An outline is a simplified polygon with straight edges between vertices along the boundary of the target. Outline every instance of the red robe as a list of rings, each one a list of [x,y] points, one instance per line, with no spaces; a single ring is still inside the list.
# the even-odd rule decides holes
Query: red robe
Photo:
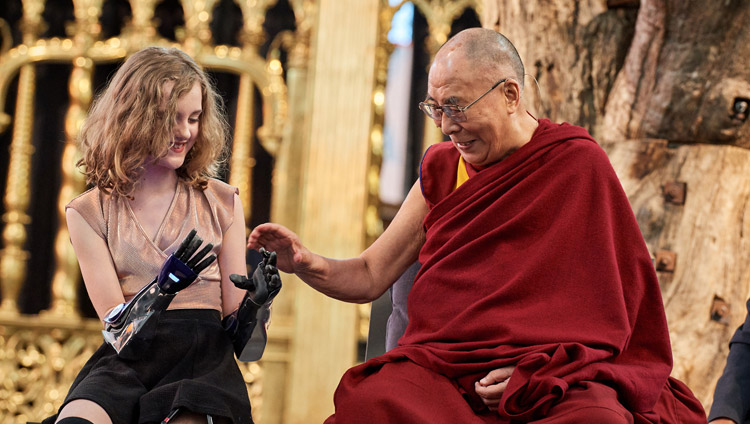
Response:
[[[671,348],[660,291],[652,262],[626,196],[603,150],[584,129],[566,124],[558,125],[542,119],[531,140],[504,160],[481,170],[454,191],[459,153],[449,141],[434,146],[424,155],[420,175],[423,193],[430,210],[425,219],[426,241],[418,257],[422,266],[408,298],[409,325],[397,348],[350,371],[366,375],[381,363],[406,358],[430,370],[455,380],[472,407],[479,412],[484,406],[474,391],[474,383],[495,368],[516,365],[500,404],[499,413],[504,419],[525,422],[543,418],[552,405],[564,399],[567,388],[590,380],[616,388],[621,403],[634,414],[636,422],[706,423],[704,410],[683,383],[668,378],[672,367]]]

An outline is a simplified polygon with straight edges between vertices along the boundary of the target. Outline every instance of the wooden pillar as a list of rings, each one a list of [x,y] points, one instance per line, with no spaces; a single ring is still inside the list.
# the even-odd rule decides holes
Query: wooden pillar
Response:
[[[378,0],[320,0],[317,19],[311,43],[310,71],[306,101],[309,118],[309,136],[305,138],[301,167],[304,175],[300,189],[301,196],[299,234],[303,242],[312,250],[329,257],[342,258],[357,256],[365,247],[366,174],[369,156],[369,133],[371,122],[371,100],[374,83],[374,52],[377,44]],[[285,406],[285,423],[322,422],[333,410],[333,394],[341,375],[356,361],[357,331],[357,306],[332,300],[300,283],[295,292],[291,369]]]

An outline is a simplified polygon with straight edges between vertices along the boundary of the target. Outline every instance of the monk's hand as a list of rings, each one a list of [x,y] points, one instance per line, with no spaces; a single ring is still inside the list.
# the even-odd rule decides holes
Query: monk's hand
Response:
[[[506,388],[511,375],[516,366],[509,366],[493,370],[484,377],[475,383],[475,390],[482,400],[485,405],[492,411],[497,411],[499,402]]]
[[[255,227],[248,238],[247,248],[259,250],[263,248],[268,251],[272,251],[276,252],[278,269],[287,273],[294,273],[303,272],[308,269],[312,255],[310,251],[303,246],[298,236],[293,232],[282,225],[270,223],[266,223]]]
[[[710,420],[710,424],[738,424],[734,422],[733,420],[726,418],[719,418],[711,421]]]

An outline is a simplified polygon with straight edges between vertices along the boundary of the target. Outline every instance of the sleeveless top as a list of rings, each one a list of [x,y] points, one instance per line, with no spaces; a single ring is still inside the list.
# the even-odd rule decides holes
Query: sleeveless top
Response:
[[[138,221],[126,198],[105,194],[95,187],[73,199],[66,207],[76,210],[102,239],[106,242],[126,301],[130,300],[142,287],[153,280],[158,274],[162,265],[169,255],[176,251],[182,241],[192,229],[196,229],[198,236],[203,239],[203,246],[210,242],[213,246],[212,252],[218,256],[222,246],[223,234],[233,222],[234,196],[239,190],[216,179],[210,179],[204,191],[181,182],[177,184],[176,192],[165,217],[153,240],[148,237]],[[170,305],[168,309],[215,309],[222,313],[221,292],[221,275],[217,260],[200,273],[199,277],[187,288],[179,292]]]

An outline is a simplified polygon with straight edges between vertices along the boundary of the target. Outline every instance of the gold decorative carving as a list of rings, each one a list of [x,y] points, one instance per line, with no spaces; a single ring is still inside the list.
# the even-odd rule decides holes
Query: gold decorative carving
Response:
[[[393,47],[387,37],[394,15],[404,2],[400,2],[397,6],[391,7],[388,0],[381,0],[379,4],[377,45],[375,51],[375,74],[372,98],[372,119],[369,139],[370,153],[366,182],[367,186],[367,202],[365,216],[365,231],[366,237],[365,241],[368,246],[383,232],[383,224],[378,212],[379,202],[379,178],[382,161],[383,145],[383,134],[385,110],[385,90],[389,58],[393,51]],[[366,337],[369,321],[369,308],[360,308],[360,335]],[[361,313],[366,310],[368,315],[366,317]]]
[[[62,179],[57,208],[58,222],[65,223],[65,205],[85,188],[85,182],[81,173],[77,171],[75,165],[79,155],[76,143],[77,136],[86,116],[87,111],[92,99],[92,83],[93,63],[90,58],[79,57],[74,60],[74,67],[69,82],[70,103],[65,121],[66,140],[61,163]],[[66,225],[60,225],[55,240],[55,257],[56,269],[52,283],[52,293],[51,306],[48,313],[64,316],[78,316],[77,305],[77,289],[79,282],[79,271],[77,259],[69,241],[69,234]]]
[[[229,183],[239,189],[241,202],[242,202],[246,226],[246,233],[249,234],[249,225],[252,207],[252,172],[256,162],[254,158],[253,138],[254,96],[255,95],[251,78],[246,73],[240,77],[234,133],[231,158]]]
[[[90,58],[80,55],[73,59],[73,67],[68,88],[70,101],[65,120],[66,141],[60,166],[62,174],[62,180],[57,207],[58,222],[65,223],[65,205],[86,187],[82,174],[75,169],[78,153],[76,142],[79,131],[83,124],[93,95],[92,78],[94,63]],[[77,288],[79,284],[79,271],[77,259],[70,243],[67,225],[59,225],[55,240],[55,258],[56,268],[51,287],[51,306],[47,313],[62,316],[79,316],[77,308]],[[83,53],[95,41],[101,31],[98,20],[101,13],[102,0],[74,0],[74,14],[76,18],[73,37],[75,49]]]
[[[253,128],[255,108],[254,101],[255,95],[252,78],[246,73],[240,76],[230,169],[230,184],[238,187],[247,225],[250,220],[252,205],[252,172],[256,162],[254,158],[253,139]],[[264,42],[264,35],[262,29],[268,7],[272,6],[277,0],[269,0],[260,4],[240,1],[238,3],[243,13],[244,22],[240,38],[243,42],[242,57],[258,60],[257,47]],[[249,233],[249,227],[245,230]]]
[[[4,106],[8,86],[23,65],[43,62],[70,63],[77,57],[82,56],[89,58],[96,64],[114,62],[124,59],[127,55],[149,45],[176,46],[191,54],[199,64],[208,68],[242,75],[248,73],[262,94],[264,117],[263,125],[258,131],[259,139],[272,154],[277,150],[286,117],[286,87],[279,62],[267,61],[255,53],[256,45],[249,49],[219,45],[202,44],[212,12],[213,0],[209,4],[202,0],[182,0],[186,16],[186,28],[182,37],[186,45],[177,44],[156,35],[152,20],[156,0],[130,0],[133,18],[125,27],[121,36],[103,40],[92,40],[90,44],[79,43],[70,38],[61,39],[55,38],[22,44],[0,56],[0,107]],[[84,22],[77,22],[72,31],[86,31],[90,35],[99,33],[98,23],[90,19],[92,15],[87,15],[89,19]],[[0,110],[0,133],[5,131],[10,122],[10,117]],[[98,2],[101,9],[101,0],[78,0],[78,4],[86,2]],[[93,13],[97,6],[92,3],[85,13]],[[74,32],[74,38],[84,36],[82,32]],[[27,0],[41,4],[41,0]]]
[[[23,15],[20,27],[22,32],[23,42],[26,44],[30,44],[43,32],[46,27],[42,20],[41,15],[44,9],[46,0],[23,0],[22,3],[23,11]],[[6,52],[5,48],[2,52]]]
[[[182,7],[184,12],[185,24],[184,40],[178,39],[185,52],[194,57],[203,50],[204,46],[210,46],[212,43],[212,37],[209,26],[210,21],[216,0],[181,0]]]
[[[272,220],[283,224],[298,232],[301,218],[302,202],[302,193],[298,188],[303,186],[303,168],[299,165],[304,162],[305,147],[309,142],[309,113],[307,100],[308,80],[308,66],[312,25],[316,4],[310,0],[292,0],[291,4],[295,15],[296,27],[295,32],[287,31],[279,33],[271,43],[269,50],[269,60],[279,60],[282,48],[288,52],[286,75],[289,102],[288,117],[289,124],[283,130],[283,140],[280,144],[275,164],[271,213]]]
[[[196,61],[203,66],[214,70],[228,72],[240,75],[248,74],[260,92],[263,105],[263,124],[258,130],[258,138],[262,145],[273,155],[278,149],[287,115],[286,85],[283,79],[283,72],[280,62],[271,60],[267,61],[254,53],[248,54],[238,47],[216,46],[213,53],[204,53],[196,56]]]
[[[290,50],[290,58],[288,67],[299,68],[307,66],[309,55],[310,38],[312,33],[314,18],[317,13],[317,3],[313,0],[289,0],[294,10],[297,30],[295,32],[296,41]]]
[[[266,19],[266,14],[268,9],[276,4],[278,0],[253,0],[249,1],[235,0],[242,10],[244,22],[240,38],[244,46],[250,48],[254,48],[261,45],[265,40],[265,36],[263,30],[263,25]]]
[[[116,40],[117,45],[111,47],[118,48],[122,40],[131,45],[127,50],[133,52],[137,51],[146,46],[153,40],[157,39],[157,32],[153,22],[155,7],[160,0],[130,0],[132,17],[123,30],[121,38],[114,38],[110,41]]]
[[[98,39],[101,32],[101,27],[99,23],[99,16],[101,15],[102,3],[103,0],[73,0],[75,21],[73,26],[67,28],[69,35],[72,31],[72,36],[76,47],[81,51],[85,51],[92,41]]]
[[[62,402],[75,376],[102,341],[100,330],[97,321],[64,322],[36,317],[25,317],[13,320],[0,320],[0,373],[3,377],[3,384],[0,388],[0,421],[4,423],[25,423],[29,421],[38,421],[54,413]]]
[[[0,45],[0,54],[6,53],[10,48],[12,44],[12,34],[10,26],[4,19],[0,18],[0,39],[3,41]]]
[[[0,281],[3,297],[0,312],[7,315],[14,315],[18,313],[17,300],[19,292],[25,278],[26,262],[29,254],[23,248],[27,238],[26,226],[31,222],[27,212],[30,197],[31,157],[34,150],[31,140],[34,113],[33,108],[35,89],[35,69],[28,65],[21,68],[19,72],[18,93],[16,103],[16,116],[17,122],[12,135],[6,190],[4,200],[5,212],[2,218],[5,223],[2,237],[4,247],[0,253]],[[41,17],[45,2],[41,0],[25,0],[23,4],[22,33],[24,43],[33,43],[42,28]],[[0,115],[0,128],[4,125]],[[5,45],[2,53],[6,52]]]
[[[16,107],[16,123],[11,141],[6,191],[4,200],[5,212],[2,218],[5,224],[2,235],[4,247],[0,254],[0,281],[3,297],[0,312],[12,315],[19,313],[16,302],[20,290],[26,276],[26,264],[29,254],[23,248],[27,238],[26,226],[31,220],[27,213],[30,197],[30,183],[31,159],[34,149],[31,143],[31,129],[33,122],[33,101],[35,89],[35,69],[28,64],[20,72],[18,84],[19,88]]]
[[[422,13],[425,17],[427,21],[429,29],[429,33],[426,47],[432,59],[439,49],[448,39],[451,29],[453,21],[457,18],[468,8],[473,8],[481,16],[482,0],[412,0],[412,2]]]

